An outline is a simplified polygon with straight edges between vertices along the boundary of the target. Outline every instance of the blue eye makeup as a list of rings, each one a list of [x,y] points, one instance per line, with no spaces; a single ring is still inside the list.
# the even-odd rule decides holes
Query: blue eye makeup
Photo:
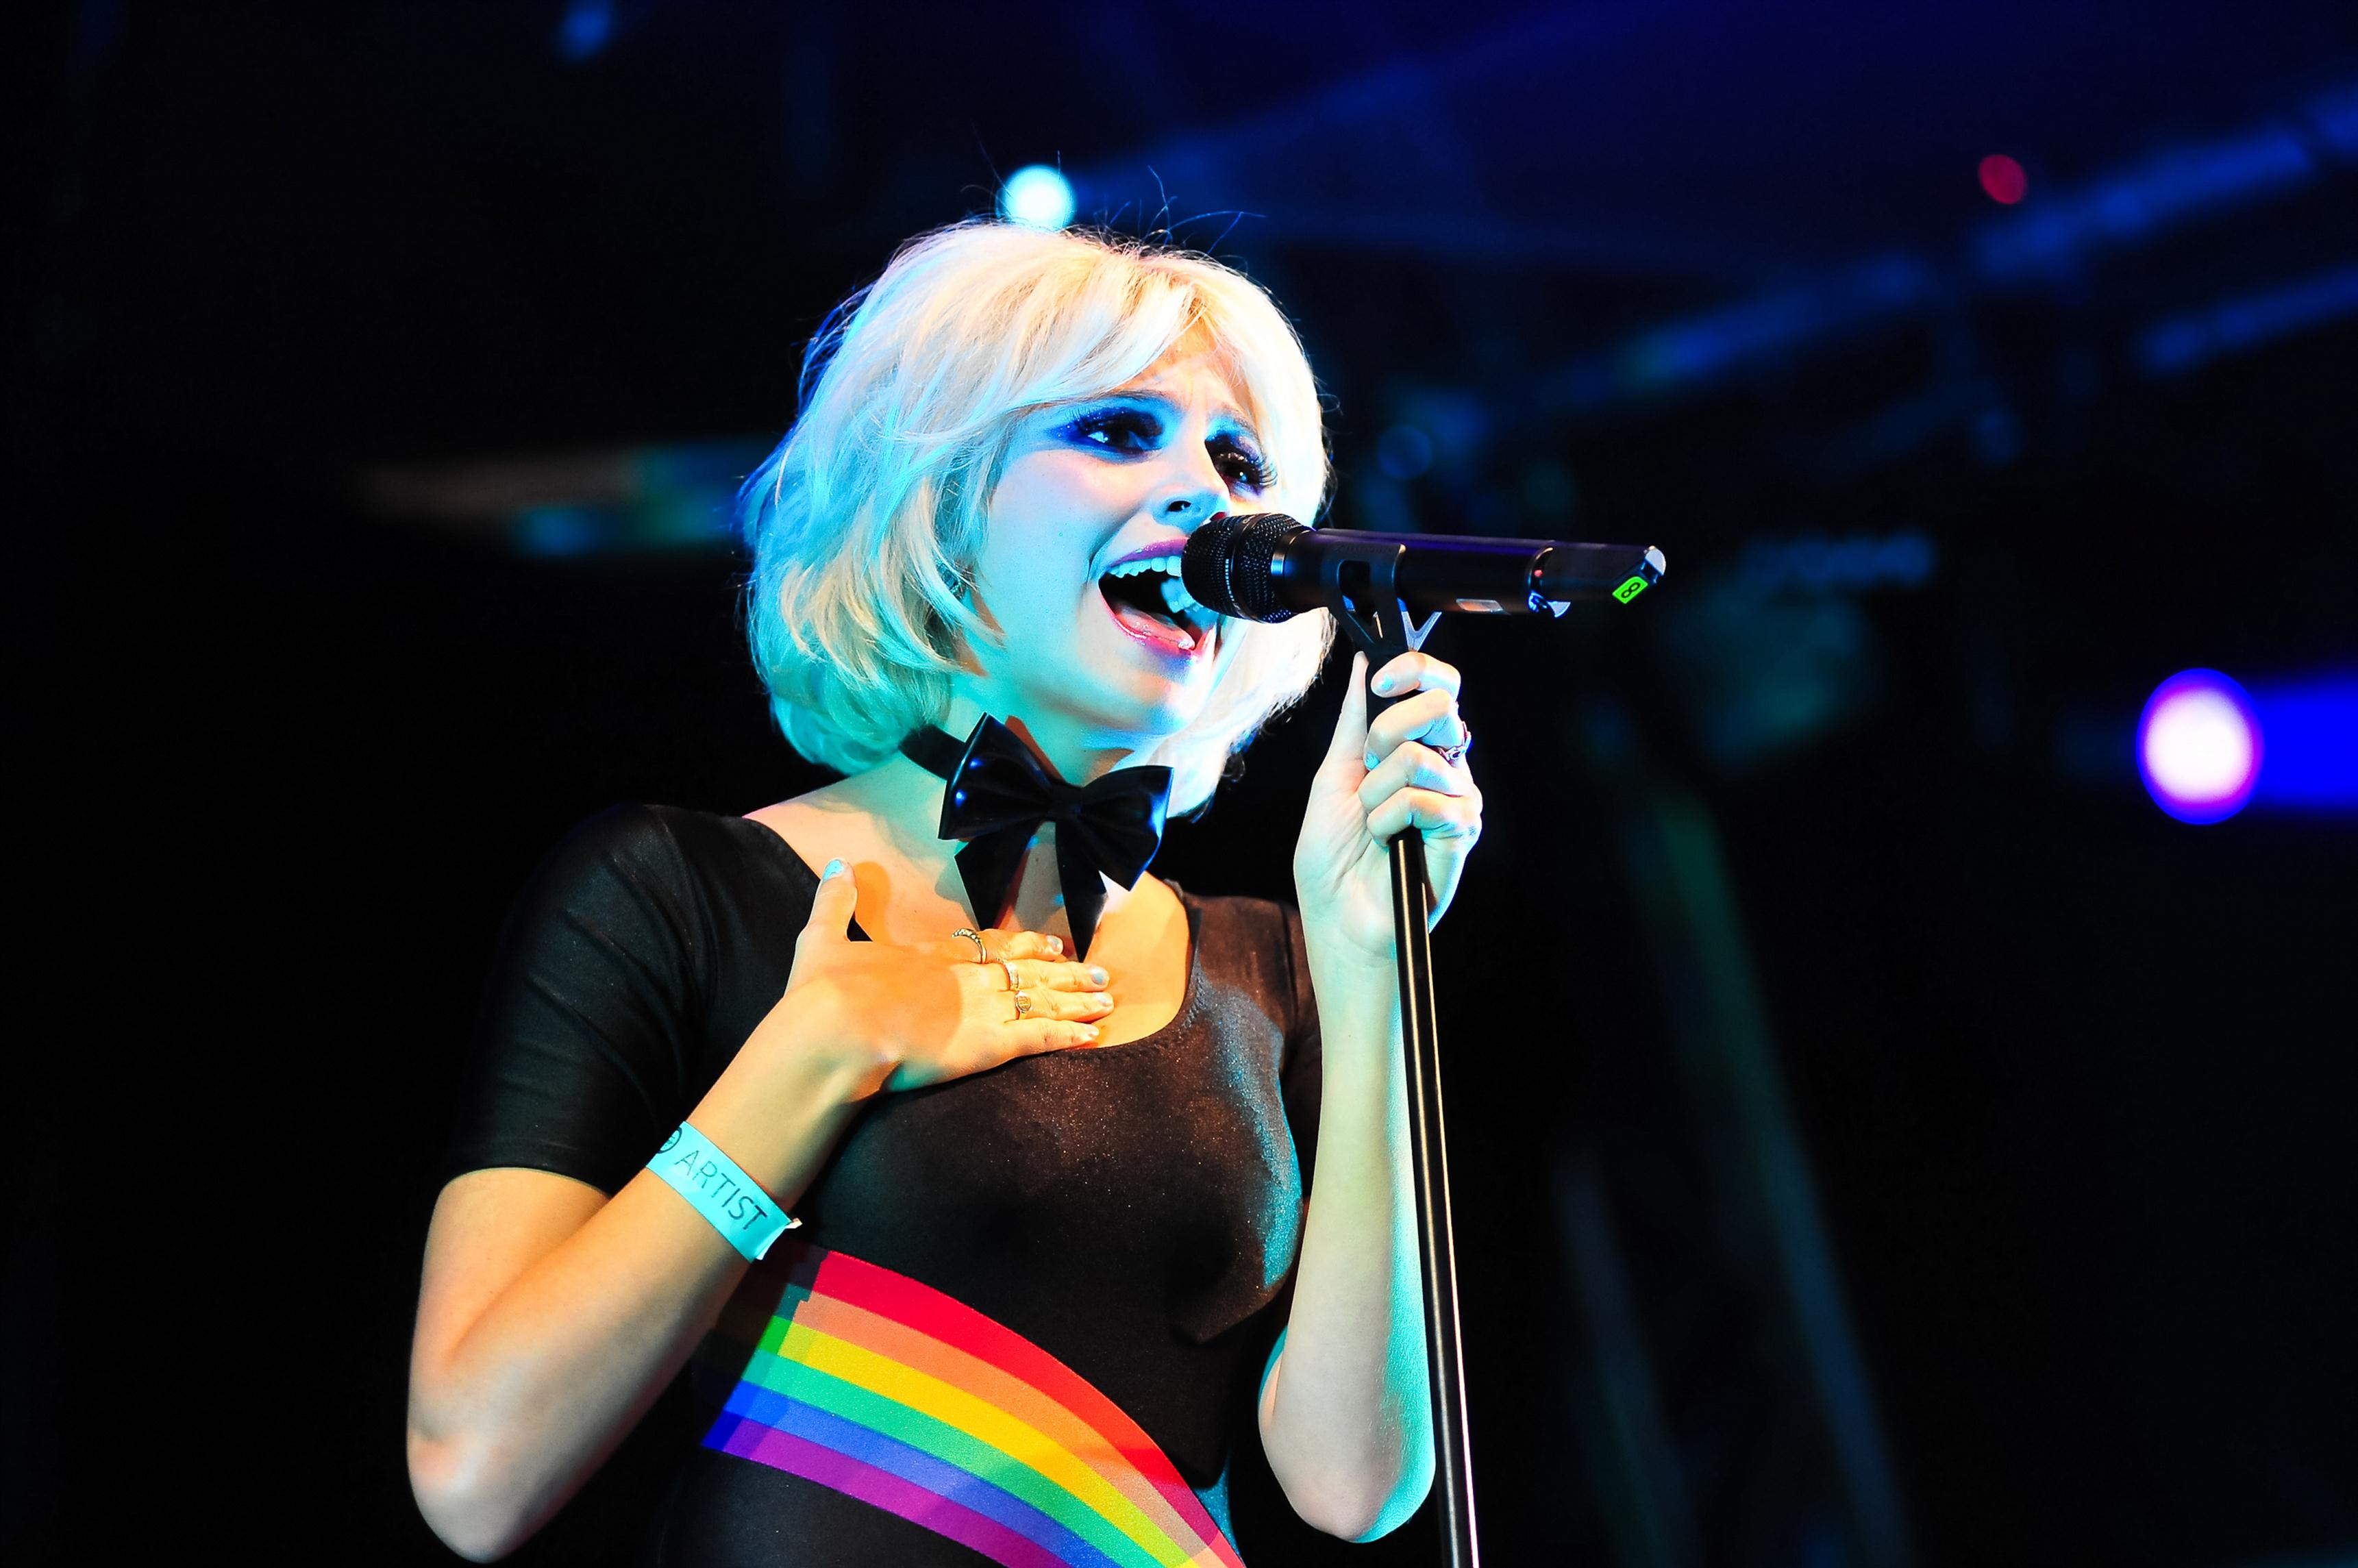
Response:
[[[1066,424],[1059,434],[1076,443],[1130,455],[1153,450],[1163,436],[1163,421],[1150,410],[1135,406],[1115,406],[1088,410]]]
[[[1166,421],[1151,408],[1131,405],[1110,405],[1089,409],[1065,423],[1058,431],[1060,438],[1075,444],[1125,456],[1143,455],[1158,449],[1165,438]],[[1206,448],[1220,475],[1231,490],[1260,493],[1274,484],[1273,470],[1247,437],[1233,429],[1213,435]]]
[[[1271,466],[1251,445],[1238,434],[1226,433],[1213,437],[1206,445],[1214,461],[1232,490],[1246,490],[1257,494],[1266,491],[1274,483],[1274,472]]]

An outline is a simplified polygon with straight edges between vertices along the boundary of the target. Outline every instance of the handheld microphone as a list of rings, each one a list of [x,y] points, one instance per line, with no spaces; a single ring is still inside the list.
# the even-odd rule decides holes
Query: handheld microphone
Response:
[[[1269,623],[1375,594],[1393,598],[1409,617],[1449,611],[1562,614],[1571,602],[1610,598],[1626,604],[1660,578],[1666,568],[1665,556],[1656,547],[1496,537],[1411,535],[1312,528],[1286,515],[1217,515],[1189,535],[1182,557],[1183,584],[1195,601],[1223,615]]]

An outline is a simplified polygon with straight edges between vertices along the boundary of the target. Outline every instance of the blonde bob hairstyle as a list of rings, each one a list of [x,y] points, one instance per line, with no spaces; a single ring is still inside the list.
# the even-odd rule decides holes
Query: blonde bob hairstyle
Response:
[[[1327,464],[1314,382],[1295,333],[1260,286],[1211,259],[1128,240],[974,221],[920,236],[902,248],[878,280],[838,308],[808,347],[796,423],[741,492],[741,520],[752,557],[747,611],[752,654],[783,734],[804,756],[849,774],[884,761],[910,730],[944,719],[970,645],[994,645],[998,635],[969,601],[987,509],[1017,423],[1043,407],[1098,397],[1136,379],[1184,344],[1215,354],[1241,401],[1276,479],[1258,506],[1313,519],[1325,492]],[[1315,679],[1333,630],[1323,611],[1276,625],[1224,621],[1212,692],[1197,719],[1141,759],[1173,767],[1174,811],[1208,800],[1230,755]]]

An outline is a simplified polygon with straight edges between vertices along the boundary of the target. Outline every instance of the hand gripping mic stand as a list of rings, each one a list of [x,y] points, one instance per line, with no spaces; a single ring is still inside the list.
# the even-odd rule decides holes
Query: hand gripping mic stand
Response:
[[[1334,613],[1374,671],[1401,653],[1420,648],[1444,608],[1496,614],[1516,611],[1561,614],[1571,600],[1607,598],[1626,604],[1661,575],[1665,563],[1655,548],[1470,537],[1413,541],[1438,550],[1439,565],[1416,566],[1401,535],[1310,528],[1280,514],[1213,517],[1190,535],[1182,573],[1190,595],[1224,615],[1271,622],[1321,605]],[[1431,897],[1422,836],[1411,829],[1389,842],[1412,1172],[1444,1564],[1449,1568],[1478,1568],[1430,946]],[[1368,694],[1369,718],[1392,702]],[[1416,622],[1409,602],[1431,611]]]
[[[1416,1217],[1444,1562],[1451,1568],[1476,1568],[1479,1559],[1474,1512],[1430,943],[1431,895],[1422,836],[1412,828],[1390,839],[1390,877]],[[1395,588],[1401,546],[1390,546],[1322,558],[1319,576],[1329,604],[1351,641],[1368,655],[1369,676],[1399,654],[1420,648],[1441,614],[1437,610],[1414,625]],[[1368,693],[1368,719],[1393,702]]]

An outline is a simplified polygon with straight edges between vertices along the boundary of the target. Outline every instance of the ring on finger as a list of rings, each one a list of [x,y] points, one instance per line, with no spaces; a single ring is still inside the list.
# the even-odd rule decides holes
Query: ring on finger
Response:
[[[1012,993],[1021,994],[1021,983],[1012,961],[1004,958],[1001,958],[993,961],[1003,970],[1008,981],[1008,990]]]
[[[961,927],[953,933],[953,937],[971,940],[976,947],[978,964],[989,963],[990,957],[980,933],[972,927]]]
[[[1014,1018],[1019,1021],[1025,1017],[1032,1010],[1033,1004],[1026,992],[1018,989],[1011,992],[1011,999],[1014,1011]]]
[[[1454,768],[1461,764],[1473,741],[1473,732],[1470,726],[1460,720],[1461,739],[1454,745],[1436,747],[1434,751],[1447,765]]]

